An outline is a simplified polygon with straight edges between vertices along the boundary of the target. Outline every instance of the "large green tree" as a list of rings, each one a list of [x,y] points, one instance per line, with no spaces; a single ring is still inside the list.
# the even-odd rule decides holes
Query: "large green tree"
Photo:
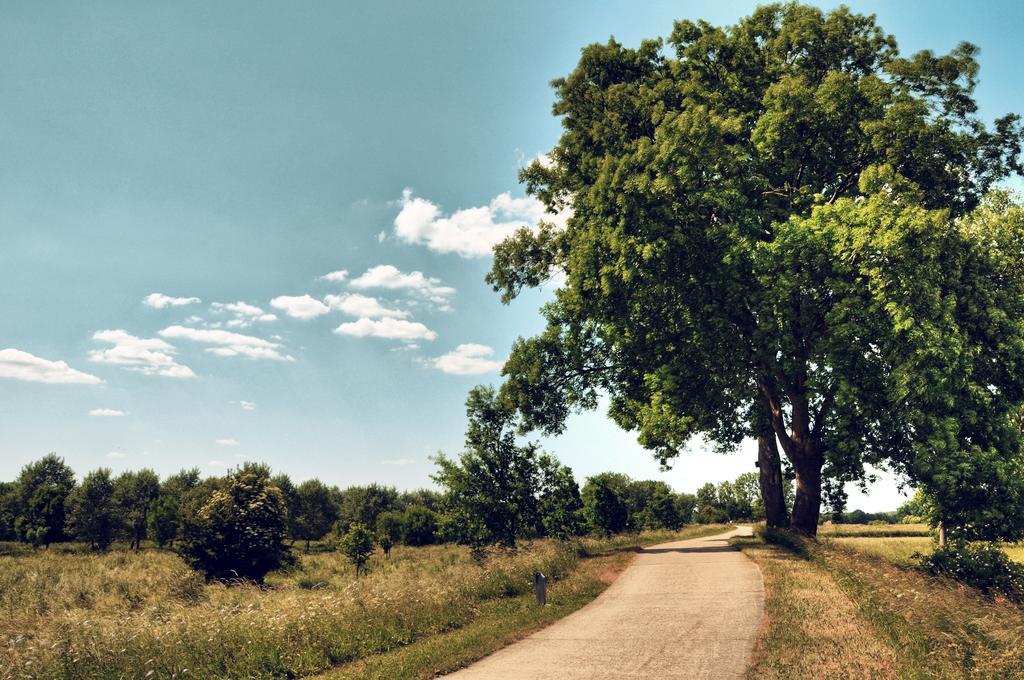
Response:
[[[148,468],[137,471],[124,472],[114,480],[114,494],[122,520],[123,527],[127,533],[132,548],[138,550],[146,537],[151,512],[155,505],[160,492],[160,480],[155,472]]]
[[[294,557],[285,542],[287,535],[287,511],[283,495],[278,487],[272,482],[269,468],[265,465],[246,463],[219,480],[207,480],[185,495],[180,553],[190,565],[205,572],[209,579],[244,579],[261,583],[269,571],[294,563]]]
[[[52,542],[61,540],[64,536],[65,518],[65,501],[75,485],[74,473],[58,455],[51,453],[39,460],[24,467],[16,481],[16,502],[15,533],[19,540],[38,546],[47,546]]]
[[[339,504],[335,493],[326,485],[318,479],[305,480],[295,490],[298,501],[297,505],[298,515],[294,524],[298,531],[294,536],[305,541],[305,548],[308,553],[311,540],[318,540],[324,537],[330,530],[339,517]]]
[[[158,496],[150,509],[148,520],[148,536],[160,547],[171,545],[178,537],[182,519],[182,513],[185,496],[200,484],[200,474],[197,468],[182,470],[164,480],[160,485]]]
[[[559,271],[565,280],[544,310],[548,330],[535,338],[517,341],[506,365],[502,397],[522,415],[523,427],[559,433],[572,409],[596,408],[601,392],[610,395],[609,415],[667,465],[696,434],[726,450],[747,437],[759,438],[762,488],[770,524],[784,520],[777,444],[797,476],[791,527],[815,534],[824,472],[841,481],[861,478],[866,463],[888,465],[945,496],[961,522],[1006,527],[1005,517],[968,517],[981,499],[957,500],[952,490],[965,482],[996,490],[1008,501],[1018,442],[1005,428],[1007,404],[1021,398],[1020,266],[1012,254],[1019,234],[1019,211],[1005,203],[978,207],[995,182],[1020,169],[1021,129],[1017,116],[1007,115],[986,128],[976,111],[977,47],[964,43],[943,57],[926,51],[905,58],[872,17],[787,3],[763,7],[731,27],[679,21],[667,41],[650,40],[631,50],[614,41],[586,47],[574,72],[553,82],[563,134],[551,152],[522,171],[522,180],[552,211],[570,210],[566,229],[522,230],[498,247],[488,281],[507,301]]]
[[[67,525],[67,531],[79,540],[88,542],[93,549],[106,550],[112,542],[122,520],[115,498],[115,485],[109,469],[101,468],[87,474],[80,485],[74,488],[65,501]]]
[[[493,543],[509,549],[515,547],[517,539],[548,535],[562,538],[579,533],[581,526],[579,491],[571,470],[530,442],[521,444],[516,441],[515,414],[500,405],[492,388],[479,386],[471,390],[466,402],[468,421],[465,449],[456,461],[439,454],[435,459],[438,469],[433,478],[444,490],[443,506],[446,531],[452,539],[479,549]]]

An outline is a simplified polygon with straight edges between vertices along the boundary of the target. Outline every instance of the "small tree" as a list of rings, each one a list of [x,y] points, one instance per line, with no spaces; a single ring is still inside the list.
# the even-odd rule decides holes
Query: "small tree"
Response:
[[[183,470],[178,473],[167,478],[160,486],[158,497],[151,507],[148,520],[148,535],[161,548],[169,545],[173,546],[174,540],[178,538],[181,523],[182,505],[186,494],[200,484],[199,469],[194,468],[190,470]]]
[[[357,578],[374,550],[374,535],[364,525],[356,523],[351,525],[348,530],[342,537],[339,543],[339,549],[348,557],[355,567]]]
[[[190,565],[205,572],[207,578],[216,579],[242,578],[261,583],[269,571],[294,563],[294,557],[285,543],[287,531],[287,513],[282,492],[271,482],[269,469],[266,465],[248,463],[231,472],[212,489],[203,485],[194,490],[186,501],[186,508],[194,508],[194,503],[206,496],[198,511],[186,511],[181,550],[183,556]]]
[[[642,513],[641,526],[646,529],[677,529],[684,523],[679,514],[675,502],[677,497],[666,484],[660,483],[654,487]]]
[[[157,474],[148,468],[135,472],[126,472],[114,479],[115,496],[132,548],[138,550],[142,541],[147,535],[147,526],[151,510],[160,492],[160,483]]]
[[[582,491],[582,498],[584,514],[590,527],[595,531],[606,536],[624,531],[628,522],[628,510],[617,475],[613,473],[602,473],[587,479]]]
[[[514,549],[517,537],[537,534],[538,520],[536,491],[539,485],[537,461],[538,449],[536,444],[517,445],[514,428],[514,414],[502,408],[495,398],[494,389],[479,386],[471,390],[466,402],[468,421],[465,450],[456,462],[439,454],[434,460],[440,470],[432,477],[445,491],[445,518],[447,531],[457,542],[473,546],[475,551],[492,544]]]
[[[304,482],[296,488],[297,503],[299,515],[294,523],[298,530],[297,538],[305,540],[305,550],[309,553],[310,541],[322,539],[330,530],[339,517],[339,509],[335,498],[330,488],[317,479],[312,479]]]
[[[65,502],[75,484],[73,471],[55,454],[51,453],[35,463],[31,463],[23,468],[17,480],[17,502],[18,514],[15,520],[15,532],[18,539],[36,546],[48,546],[51,542],[61,540],[65,523]]]
[[[383,550],[386,557],[389,557],[392,546],[401,539],[403,532],[403,514],[396,511],[387,511],[378,515],[377,520],[377,532],[378,542]]]
[[[0,481],[0,540],[8,541],[16,539],[15,528],[15,521],[17,516],[18,500],[18,488],[16,483]]]
[[[380,513],[392,510],[399,509],[399,493],[394,487],[383,486],[375,483],[364,486],[351,486],[339,492],[338,502],[340,507],[340,518],[342,525],[346,531],[351,524],[360,523],[367,527],[375,527],[377,518]]]
[[[68,532],[79,540],[88,542],[92,549],[105,550],[110,546],[120,523],[120,517],[115,499],[115,488],[110,469],[101,468],[86,475],[81,485],[72,490],[65,503]]]
[[[580,535],[583,531],[582,503],[579,488],[571,469],[550,455],[542,454],[538,459],[539,483],[538,511],[544,534],[551,537],[562,539]]]
[[[428,508],[420,505],[409,505],[403,513],[402,522],[403,528],[402,541],[405,545],[418,546],[433,544],[436,540],[438,529],[438,517],[436,513]]]
[[[687,493],[679,493],[674,498],[674,503],[677,515],[683,525],[693,522],[697,503],[696,495]]]
[[[300,519],[301,513],[300,502],[296,487],[288,475],[283,473],[273,476],[272,481],[282,492],[287,512],[288,518],[287,522],[289,538],[294,542],[302,532]]]

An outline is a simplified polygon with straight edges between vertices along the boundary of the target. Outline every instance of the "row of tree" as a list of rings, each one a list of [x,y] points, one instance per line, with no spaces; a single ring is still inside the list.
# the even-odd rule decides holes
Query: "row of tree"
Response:
[[[355,525],[371,530],[386,554],[397,543],[419,547],[443,540],[483,547],[487,545],[514,546],[517,540],[545,537],[565,538],[587,534],[606,535],[650,529],[675,529],[692,522],[709,523],[763,519],[764,514],[754,473],[744,474],[735,481],[704,485],[696,494],[676,493],[662,481],[634,480],[623,474],[608,472],[588,478],[581,490],[570,469],[532,444],[517,446],[510,430],[502,426],[475,439],[482,420],[501,414],[487,410],[493,395],[482,389],[470,397],[470,444],[457,462],[439,455],[437,479],[445,493],[428,490],[405,492],[375,484],[338,489],[315,478],[296,485],[283,473],[268,478],[280,494],[284,512],[284,538],[308,543],[328,537],[339,540]],[[16,481],[0,483],[0,540],[17,540],[39,546],[66,540],[79,540],[103,551],[118,539],[137,550],[145,540],[172,549],[227,478],[201,478],[198,469],[181,471],[162,480],[151,470],[130,471],[114,476],[108,468],[93,470],[77,484],[73,470],[58,456],[52,454],[25,466]]]
[[[146,539],[161,547],[172,547],[181,536],[186,516],[197,513],[222,481],[218,478],[201,478],[198,469],[183,470],[162,480],[151,470],[128,471],[116,476],[106,467],[88,472],[78,484],[73,471],[59,456],[52,454],[25,466],[14,482],[0,482],[0,540],[17,540],[37,546],[68,540],[80,540],[97,549],[106,549],[114,540],[123,540],[136,550]],[[338,489],[314,478],[295,485],[287,475],[279,474],[270,480],[280,492],[286,513],[285,538],[306,543],[321,539],[333,531],[344,534],[355,523],[373,528],[383,513],[399,520],[400,540],[413,545],[425,545],[437,540],[439,493],[428,490],[399,492],[394,488],[375,484]]]

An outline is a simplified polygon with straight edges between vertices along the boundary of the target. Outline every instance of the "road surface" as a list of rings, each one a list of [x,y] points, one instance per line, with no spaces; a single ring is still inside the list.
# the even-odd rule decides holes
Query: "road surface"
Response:
[[[462,670],[444,677],[456,680],[535,680],[556,678],[602,680],[625,678],[742,678],[761,627],[764,593],[760,572],[756,565],[727,543],[730,536],[750,533],[745,527],[723,534],[657,545],[642,550],[613,584],[592,603],[550,626]]]

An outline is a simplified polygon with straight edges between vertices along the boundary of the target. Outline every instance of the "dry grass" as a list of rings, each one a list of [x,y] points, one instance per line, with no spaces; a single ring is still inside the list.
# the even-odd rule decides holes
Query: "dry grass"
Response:
[[[925,524],[885,524],[881,525],[859,524],[824,524],[819,527],[817,536],[826,538],[841,537],[928,537],[931,531],[929,526]]]
[[[139,553],[115,552],[99,555],[44,551],[18,557],[0,557],[0,678],[237,678],[296,677],[386,652],[463,627],[477,619],[488,606],[524,596],[532,589],[532,575],[537,569],[559,580],[574,571],[585,556],[675,538],[677,534],[666,532],[646,536],[567,544],[539,540],[512,555],[497,554],[478,565],[463,546],[397,547],[388,561],[378,554],[372,558],[369,575],[355,581],[351,565],[338,553],[304,555],[293,572],[272,574],[266,588],[207,584],[172,553],[152,550]],[[688,532],[721,530],[698,527]]]
[[[766,592],[764,629],[755,650],[748,677],[759,680],[819,678],[896,678],[897,657],[871,626],[857,615],[857,605],[814,561],[800,558],[781,548],[753,540],[741,542],[744,552],[756,562],[762,571]]]
[[[868,555],[884,558],[895,564],[903,566],[912,566],[919,562],[912,557],[916,553],[927,554],[932,552],[936,546],[933,539],[929,537],[903,537],[881,538],[859,537],[843,537],[834,539],[836,544]]]
[[[999,599],[991,600],[975,591],[891,562],[891,555],[901,560],[916,539],[890,538],[845,538],[809,545],[809,559],[799,559],[780,548],[749,541],[744,551],[759,563],[765,575],[768,618],[763,638],[759,644],[751,678],[859,677],[932,678],[1024,678],[1024,608]]]

